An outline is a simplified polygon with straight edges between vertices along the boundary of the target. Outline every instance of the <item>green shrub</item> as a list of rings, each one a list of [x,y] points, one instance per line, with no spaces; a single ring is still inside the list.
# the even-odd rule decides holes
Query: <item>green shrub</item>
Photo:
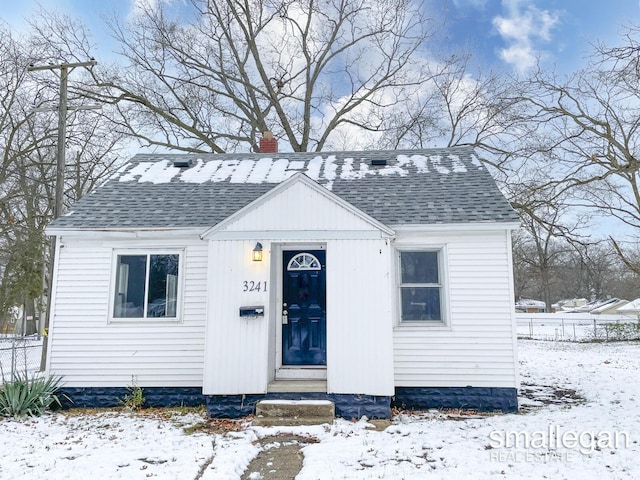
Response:
[[[26,373],[23,375],[18,375],[16,379],[10,382],[0,386],[0,416],[16,417],[35,416],[41,415],[52,406],[56,404],[60,407],[60,401],[58,397],[57,392],[61,384],[61,377],[53,376],[47,378],[38,376],[31,377],[30,379]]]
[[[119,402],[127,409],[133,411],[138,409],[142,407],[146,400],[143,395],[143,389],[137,385],[132,381],[132,385],[127,387],[127,390],[131,393],[123,397],[125,398]]]

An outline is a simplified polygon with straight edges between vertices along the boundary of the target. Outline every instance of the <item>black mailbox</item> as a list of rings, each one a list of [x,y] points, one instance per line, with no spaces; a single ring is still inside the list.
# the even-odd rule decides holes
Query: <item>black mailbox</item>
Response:
[[[239,312],[240,317],[264,316],[264,306],[242,306],[244,307],[240,307]]]

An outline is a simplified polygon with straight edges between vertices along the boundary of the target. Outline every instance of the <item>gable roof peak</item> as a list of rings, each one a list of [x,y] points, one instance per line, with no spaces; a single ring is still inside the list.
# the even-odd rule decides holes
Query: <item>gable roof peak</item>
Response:
[[[207,238],[222,230],[235,221],[249,212],[259,207],[271,199],[281,194],[292,187],[297,184],[301,184],[325,197],[334,204],[349,211],[350,213],[363,220],[387,236],[393,236],[395,232],[390,228],[364,212],[344,200],[305,175],[304,173],[298,172],[257,199],[242,208],[219,223],[206,230],[200,237]]]

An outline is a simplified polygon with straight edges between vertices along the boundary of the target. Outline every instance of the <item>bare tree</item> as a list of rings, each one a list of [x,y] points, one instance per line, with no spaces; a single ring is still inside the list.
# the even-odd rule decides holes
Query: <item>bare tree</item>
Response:
[[[59,63],[72,59],[70,52],[80,57],[88,54],[90,49],[85,32],[81,26],[67,18],[41,11],[27,36],[17,39],[12,36],[8,27],[0,24],[0,126],[0,157],[3,161],[0,174],[0,309],[15,304],[24,304],[30,314],[38,313],[41,305],[40,297],[47,282],[45,265],[49,260],[48,243],[44,230],[52,219],[56,170],[56,111],[58,104],[58,80],[52,72],[30,73],[26,69],[31,64],[52,62]],[[113,170],[118,159],[117,142],[121,139],[110,128],[105,116],[106,112],[91,112],[82,111],[71,113],[68,119],[65,197],[66,206],[85,194]],[[83,101],[76,95],[71,95],[70,102]],[[82,82],[90,78],[78,77],[77,81]]]
[[[440,62],[433,62],[429,65],[430,79],[422,85],[420,93],[407,99],[395,118],[390,119],[388,131],[385,136],[387,147],[423,148],[433,146],[474,146],[485,163],[506,174],[519,166],[527,142],[522,141],[530,136],[530,108],[519,91],[520,83],[515,79],[495,71],[484,72],[472,70],[471,64],[472,54],[458,54]],[[507,176],[501,176],[503,182]]]
[[[29,98],[38,94],[38,89],[32,85],[28,87],[28,76],[26,68],[31,59],[23,45],[13,38],[7,25],[0,25],[0,132],[0,151],[2,155],[2,167],[0,171],[0,256],[3,268],[0,289],[0,308],[4,311],[8,305],[25,302],[25,297],[33,300],[42,287],[43,228],[30,230],[37,217],[31,214],[39,196],[33,196],[31,175],[34,171],[21,163],[24,158],[37,154],[39,144],[45,145],[51,142],[51,133],[36,124]],[[39,177],[45,184],[48,179]]]
[[[621,260],[611,244],[604,241],[597,243],[571,243],[564,237],[554,237],[546,235],[538,239],[525,229],[521,229],[513,236],[514,276],[516,299],[520,297],[542,299],[548,292],[551,304],[562,299],[583,298],[591,300],[615,297],[631,300],[637,299],[640,276],[628,268]]]
[[[545,302],[547,312],[551,312],[551,305],[560,297],[561,272],[568,255],[575,251],[572,245],[570,232],[574,230],[578,224],[566,225],[567,207],[556,197],[530,184],[517,195],[512,196],[514,205],[518,211],[522,220],[522,228],[514,236],[513,249],[516,298],[532,291],[538,298]]]
[[[419,4],[409,0],[192,0],[190,4],[191,22],[171,15],[171,6],[163,5],[142,7],[125,25],[113,19],[111,25],[126,63],[116,69],[96,71],[96,82],[100,89],[91,91],[95,98],[117,104],[126,114],[119,121],[119,129],[139,138],[144,144],[197,152],[220,152],[239,149],[255,149],[261,132],[271,130],[294,151],[321,150],[329,145],[340,129],[355,127],[363,131],[379,129],[384,124],[386,107],[402,103],[429,75],[418,53],[429,37],[429,26]]]
[[[625,265],[621,262],[612,246],[606,242],[599,242],[594,244],[574,245],[576,249],[570,260],[565,277],[565,282],[576,294],[575,296],[591,297],[599,299],[614,296],[625,298],[626,290],[623,278],[627,276],[628,270]]]
[[[538,123],[545,133],[548,156],[539,166],[554,174],[553,184],[558,185],[557,192],[569,193],[573,198],[572,204],[575,209],[586,209],[597,212],[614,226],[607,237],[628,267],[640,273],[640,267],[630,255],[637,243],[640,226],[640,101],[640,51],[637,40],[640,30],[632,28],[624,38],[625,43],[619,47],[607,48],[601,45],[594,54],[588,67],[565,79],[538,73],[531,83],[533,89],[527,100],[537,109],[537,115],[531,120]]]

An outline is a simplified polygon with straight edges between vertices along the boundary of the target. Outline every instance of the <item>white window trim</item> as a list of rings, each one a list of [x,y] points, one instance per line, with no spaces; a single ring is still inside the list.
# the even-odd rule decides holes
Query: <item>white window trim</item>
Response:
[[[396,278],[395,286],[396,320],[396,326],[400,328],[410,327],[414,327],[438,330],[451,330],[449,295],[448,254],[446,245],[405,244],[394,248],[393,252],[395,264]],[[440,282],[440,306],[441,320],[402,320],[402,299],[400,291],[402,285],[401,252],[438,252],[438,271]]]
[[[185,248],[137,248],[113,248],[112,255],[109,296],[109,301],[108,324],[134,324],[139,325],[162,324],[174,324],[183,322],[183,291],[185,263]],[[151,255],[175,255],[178,254],[178,269],[176,311],[176,317],[114,317],[115,299],[115,291],[117,283],[117,264],[119,255],[144,255],[148,257]],[[145,285],[148,285],[149,270],[147,267]]]
[[[298,250],[299,251],[323,250],[328,252],[326,243],[310,242],[312,243],[302,243],[298,241],[293,242],[271,243],[272,252],[276,252],[273,258],[274,260],[271,265],[272,271],[271,278],[272,284],[278,287],[270,289],[273,295],[270,299],[271,305],[277,305],[273,310],[272,319],[274,323],[275,335],[271,337],[275,342],[273,350],[275,355],[273,364],[275,372],[272,379],[280,377],[279,373],[282,368],[282,317],[281,317],[283,297],[283,277],[284,273],[283,264],[283,257],[285,252]],[[301,374],[308,373],[308,371],[319,370],[323,367],[326,373],[326,366],[318,367],[299,366],[298,370]],[[289,368],[290,372],[294,368]]]

